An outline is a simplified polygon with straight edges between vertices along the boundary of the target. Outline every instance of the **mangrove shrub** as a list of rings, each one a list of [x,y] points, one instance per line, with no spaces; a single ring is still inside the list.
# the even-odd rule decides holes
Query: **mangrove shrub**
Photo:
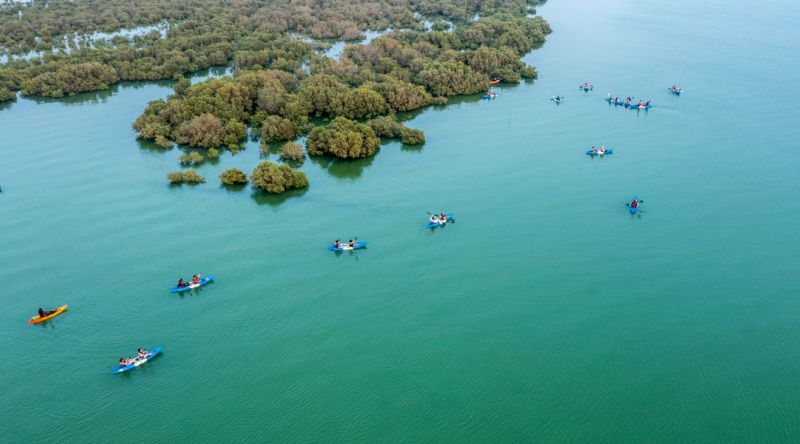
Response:
[[[280,155],[283,160],[298,162],[303,162],[305,158],[305,153],[302,147],[299,143],[293,142],[286,142],[281,148]]]
[[[327,155],[342,158],[357,158],[371,156],[377,152],[380,141],[371,128],[367,125],[358,123],[343,117],[337,117],[327,126],[314,128],[310,133],[307,140],[308,151],[310,155],[319,156]]]
[[[258,164],[250,176],[250,180],[253,186],[269,193],[281,193],[291,189],[304,188],[308,186],[308,180],[304,173],[297,171],[286,165],[278,165],[265,161]]]
[[[247,183],[247,175],[242,171],[236,168],[229,168],[222,173],[219,177],[222,183],[229,185],[239,185]]]

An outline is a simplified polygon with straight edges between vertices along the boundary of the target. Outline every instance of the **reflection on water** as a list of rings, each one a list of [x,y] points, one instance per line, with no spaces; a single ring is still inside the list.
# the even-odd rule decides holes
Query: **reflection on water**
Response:
[[[121,84],[117,84],[107,89],[75,94],[76,95],[65,96],[60,98],[56,98],[37,96],[26,96],[26,99],[32,101],[37,104],[60,103],[67,106],[73,106],[93,103],[97,104],[106,102],[108,98],[115,94],[119,89]]]
[[[332,176],[339,179],[349,179],[351,180],[359,178],[363,173],[374,161],[375,155],[370,157],[358,159],[337,159],[326,157],[311,157],[311,162],[318,165],[325,170]]]
[[[308,191],[308,186],[307,188],[290,190],[280,194],[273,194],[267,193],[259,189],[253,189],[252,197],[258,205],[267,205],[276,209],[289,199],[302,196]]]

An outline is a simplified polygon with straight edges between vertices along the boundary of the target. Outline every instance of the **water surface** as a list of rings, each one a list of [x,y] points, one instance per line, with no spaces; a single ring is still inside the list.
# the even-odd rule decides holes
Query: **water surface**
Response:
[[[134,441],[143,430],[160,441],[417,442],[621,442],[790,442],[800,440],[798,253],[797,143],[795,74],[800,68],[794,45],[800,8],[795,2],[772,0],[763,3],[620,0],[596,5],[574,0],[553,0],[537,9],[555,29],[544,46],[525,58],[541,72],[537,83],[499,88],[498,100],[465,99],[410,115],[409,126],[425,130],[428,142],[420,149],[387,143],[374,158],[349,163],[312,159],[303,165],[311,188],[278,198],[220,188],[216,176],[231,165],[250,171],[260,159],[257,143],[198,169],[209,181],[197,187],[169,187],[164,176],[178,167],[179,150],[162,152],[136,140],[130,124],[149,101],[169,95],[169,83],[137,83],[57,101],[21,99],[0,109],[0,240],[0,296],[1,442],[73,442]],[[155,362],[122,377],[110,374],[118,358],[158,344],[166,350]],[[179,297],[167,291],[176,279],[198,272],[215,274],[218,280],[197,293]],[[607,92],[652,99],[657,107],[646,113],[610,107],[601,100]],[[39,306],[52,307],[68,302],[70,311],[41,328],[24,323]],[[323,248],[335,237],[370,241],[368,250],[336,256]],[[454,211],[457,223],[435,231],[425,230],[426,211]],[[590,145],[614,146],[615,155],[593,160],[583,153]],[[637,217],[629,215],[623,203],[635,194],[645,201]],[[675,82],[686,90],[683,97],[670,96],[665,89]],[[590,94],[576,90],[583,80],[596,85]],[[547,99],[556,94],[567,97],[559,107]]]

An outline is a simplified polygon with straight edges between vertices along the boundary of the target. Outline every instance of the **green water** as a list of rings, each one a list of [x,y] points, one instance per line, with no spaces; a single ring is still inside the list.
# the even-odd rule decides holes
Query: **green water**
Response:
[[[419,113],[408,124],[426,131],[427,143],[417,150],[387,143],[375,158],[347,164],[309,159],[302,168],[312,181],[309,190],[277,199],[220,189],[215,176],[231,165],[250,171],[259,160],[258,144],[199,169],[210,181],[198,187],[169,188],[163,176],[177,167],[179,150],[163,153],[139,144],[129,125],[148,102],[171,93],[167,84],[135,84],[61,101],[20,100],[0,111],[0,303],[0,442],[245,442],[533,442],[797,442],[800,438],[800,332],[798,199],[797,34],[800,6],[787,0],[761,2],[623,0],[600,3],[554,0],[538,9],[556,30],[544,46],[527,57],[541,72],[537,83],[504,88],[493,103],[473,98]],[[118,358],[161,343],[166,352],[151,364],[119,377],[110,373]],[[179,297],[167,291],[176,278],[198,272],[214,274],[218,280],[195,294]],[[653,98],[656,107],[648,113],[614,109],[601,100],[607,92]],[[25,324],[36,308],[70,304],[70,311],[43,327]],[[334,238],[369,240],[369,250],[337,256],[323,249]],[[423,228],[427,211],[453,210],[457,223],[435,231]],[[615,147],[615,155],[591,160],[583,150],[601,144]],[[634,218],[623,203],[635,193],[646,201]],[[597,85],[589,95],[576,90],[585,79]],[[666,93],[673,82],[686,89],[681,98]],[[556,93],[567,97],[560,107],[547,99]]]

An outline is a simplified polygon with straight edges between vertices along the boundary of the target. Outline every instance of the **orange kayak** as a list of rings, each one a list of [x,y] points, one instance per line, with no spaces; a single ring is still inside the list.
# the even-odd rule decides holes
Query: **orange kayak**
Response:
[[[487,83],[490,85],[494,85],[500,83],[500,79],[493,79],[495,80],[491,80]]]
[[[36,316],[28,320],[29,324],[35,324],[39,323],[44,322],[57,316],[61,314],[67,310],[68,306],[66,304],[58,308],[48,315],[44,317]]]

